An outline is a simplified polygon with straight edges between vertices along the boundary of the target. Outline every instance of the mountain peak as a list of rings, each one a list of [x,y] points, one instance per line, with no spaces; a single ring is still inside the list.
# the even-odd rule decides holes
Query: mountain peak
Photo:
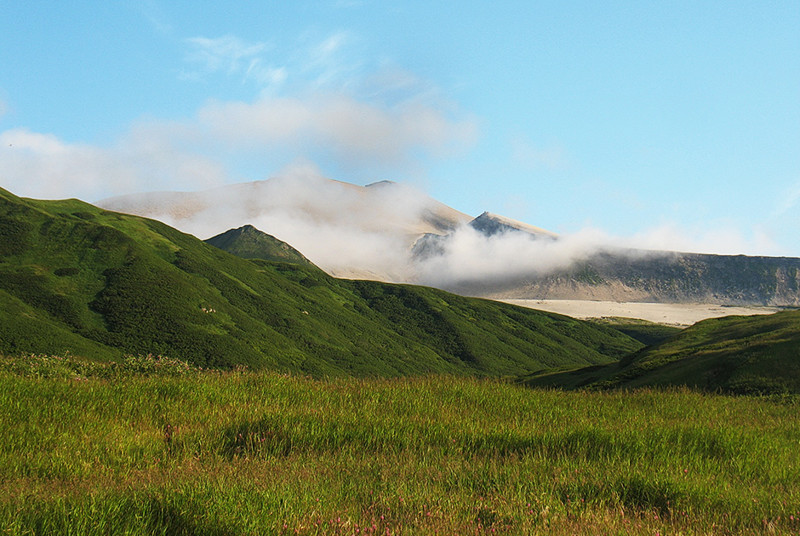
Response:
[[[246,224],[238,229],[233,229],[230,231],[237,231],[241,234],[267,234],[253,226],[254,225]]]
[[[245,258],[255,258],[273,261],[311,265],[310,261],[298,251],[286,243],[258,229],[249,223],[241,227],[229,230],[206,240],[207,243],[237,256]]]
[[[510,232],[523,232],[537,237],[543,237],[556,239],[558,235],[550,231],[499,215],[486,211],[470,222],[470,226],[488,236],[492,236],[499,233]]]
[[[388,180],[380,180],[382,181],[377,181],[366,185],[365,187],[367,188],[378,187],[384,187],[397,185],[398,184],[394,181]]]

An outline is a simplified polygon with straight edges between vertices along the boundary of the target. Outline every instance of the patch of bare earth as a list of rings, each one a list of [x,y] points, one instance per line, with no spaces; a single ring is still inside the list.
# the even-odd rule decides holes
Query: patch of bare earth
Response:
[[[557,313],[581,319],[609,317],[622,317],[639,319],[666,325],[685,327],[705,319],[734,315],[772,314],[782,309],[774,307],[748,306],[728,306],[716,304],[676,304],[603,301],[537,299],[504,299],[500,301],[515,305]]]

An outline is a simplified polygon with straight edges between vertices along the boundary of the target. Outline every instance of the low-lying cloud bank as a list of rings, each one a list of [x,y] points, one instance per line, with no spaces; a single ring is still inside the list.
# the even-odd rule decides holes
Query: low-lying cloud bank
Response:
[[[413,279],[410,251],[415,240],[426,232],[443,232],[470,218],[437,202],[412,186],[393,183],[379,183],[366,187],[325,179],[314,166],[308,164],[289,167],[271,180],[227,186],[194,193],[159,192],[108,199],[99,203],[105,208],[152,217],[202,238],[208,238],[227,230],[249,224],[290,244],[319,266],[335,275],[369,277],[394,281],[409,281]],[[442,220],[453,219],[451,223],[437,221],[437,217]]]
[[[717,254],[725,255],[750,253],[756,255],[771,247],[769,240],[761,235],[750,242],[732,229],[709,229],[702,233],[691,233],[671,224],[658,227],[626,237],[614,236],[594,228],[586,228],[573,233],[559,235],[557,239],[510,231],[489,236],[467,225],[463,225],[444,238],[430,241],[433,246],[425,249],[433,254],[420,254],[413,261],[413,269],[417,282],[447,288],[479,283],[489,284],[524,278],[534,278],[569,269],[577,262],[584,262],[599,254],[610,254],[622,260],[626,259],[635,260],[668,256],[675,252]]]
[[[527,276],[539,276],[568,267],[578,260],[584,260],[604,248],[604,238],[601,233],[591,230],[557,238],[537,237],[521,232],[509,231],[489,236],[465,224],[439,241],[437,253],[428,256],[423,255],[415,260],[414,264],[417,280],[422,283],[433,286],[444,287],[467,283],[499,281]]]

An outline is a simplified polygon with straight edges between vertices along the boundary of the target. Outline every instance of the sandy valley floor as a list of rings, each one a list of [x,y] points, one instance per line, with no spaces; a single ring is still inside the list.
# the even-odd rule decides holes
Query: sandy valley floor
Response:
[[[564,314],[577,318],[624,317],[641,319],[668,325],[683,326],[689,326],[701,320],[709,318],[733,315],[744,315],[767,314],[778,312],[780,308],[766,307],[750,307],[726,306],[711,304],[676,304],[567,300],[506,299],[501,301],[521,306]]]

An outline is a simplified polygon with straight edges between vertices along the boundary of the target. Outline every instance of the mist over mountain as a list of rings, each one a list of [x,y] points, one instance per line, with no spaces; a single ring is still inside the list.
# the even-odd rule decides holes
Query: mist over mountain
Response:
[[[485,213],[466,226],[444,236],[428,235],[416,243],[413,253],[425,278],[436,286],[461,294],[503,299],[557,299],[679,303],[716,303],[729,305],[800,306],[800,258],[705,254],[626,248],[579,235],[558,236],[524,224],[516,225],[510,220]]]
[[[648,255],[638,255],[628,251],[599,251],[584,260],[577,260],[569,267],[542,274],[531,273],[514,277],[474,279],[442,285],[447,290],[466,295],[477,295],[498,299],[557,299],[676,303],[715,303],[733,306],[761,305],[766,306],[800,306],[800,259],[794,258],[716,255],[672,252],[654,252]]]
[[[200,192],[154,192],[116,197],[100,201],[97,205],[107,209],[156,219],[201,238],[207,238],[249,224],[291,245],[315,264],[334,276],[404,282],[415,280],[408,253],[417,239],[427,233],[445,234],[469,222],[472,218],[433,199],[413,187],[387,181],[360,186],[324,178],[313,170],[293,169],[285,174],[268,180],[237,184]]]
[[[154,218],[202,238],[249,225],[293,246],[312,262],[333,276],[428,285],[465,295],[507,299],[577,299],[650,302],[790,306],[800,305],[800,259],[793,258],[687,253],[637,247],[590,229],[562,236],[545,229],[488,212],[473,218],[441,203],[410,186],[383,180],[364,187],[327,179],[312,170],[297,169],[268,180],[233,185],[200,192],[156,192],[117,197],[97,203],[104,208]]]

